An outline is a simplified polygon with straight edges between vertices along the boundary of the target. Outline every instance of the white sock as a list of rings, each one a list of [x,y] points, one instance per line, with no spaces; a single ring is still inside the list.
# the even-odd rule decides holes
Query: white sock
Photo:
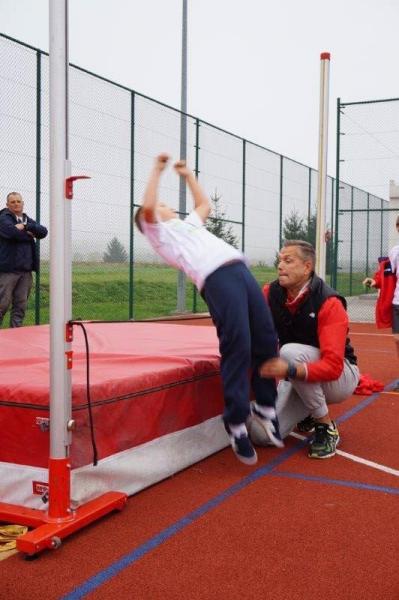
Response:
[[[254,406],[259,413],[266,418],[270,419],[274,419],[276,416],[276,412],[274,407],[266,406],[262,406],[255,402],[254,401]]]
[[[234,437],[239,438],[243,436],[243,435],[248,436],[247,428],[246,427],[245,423],[240,423],[242,424],[235,425],[229,424],[229,428],[231,432],[231,433]]]

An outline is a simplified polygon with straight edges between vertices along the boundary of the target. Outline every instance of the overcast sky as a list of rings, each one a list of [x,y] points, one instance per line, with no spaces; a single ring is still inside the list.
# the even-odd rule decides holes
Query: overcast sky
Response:
[[[336,100],[338,96],[344,101],[399,97],[398,59],[399,55],[399,0],[393,0],[209,0],[188,0],[188,43],[189,47],[188,112],[258,144],[317,168],[320,66],[320,52],[331,52],[330,83],[329,175],[335,175],[335,140]],[[175,107],[180,107],[181,33],[182,0],[69,0],[70,58],[71,62]],[[48,0],[0,0],[0,31],[48,52]]]

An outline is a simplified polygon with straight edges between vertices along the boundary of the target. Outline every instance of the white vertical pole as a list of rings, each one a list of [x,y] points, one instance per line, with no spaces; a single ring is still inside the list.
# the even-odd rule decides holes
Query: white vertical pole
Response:
[[[326,268],[326,250],[325,229],[326,207],[327,167],[328,129],[329,97],[329,79],[330,53],[323,52],[320,57],[321,61],[320,82],[320,103],[319,126],[318,176],[317,203],[316,242],[316,273],[323,279],[325,278]]]
[[[66,323],[71,319],[70,235],[66,225],[70,223],[70,200],[65,199],[65,180],[70,170],[67,158],[67,67],[68,63],[67,48],[67,0],[49,0],[50,22],[50,51],[49,55],[50,65],[50,425],[50,459],[63,459],[69,455],[70,436],[67,426],[71,416],[71,380],[70,371],[67,367],[67,353],[71,348],[71,344],[66,342]]]

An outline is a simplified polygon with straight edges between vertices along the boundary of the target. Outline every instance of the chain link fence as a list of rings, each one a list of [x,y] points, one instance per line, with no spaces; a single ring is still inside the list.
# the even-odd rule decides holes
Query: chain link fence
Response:
[[[395,99],[355,102],[343,102],[338,98],[337,105],[337,166],[336,181],[340,182],[337,186],[336,220],[336,261],[337,267],[333,283],[345,295],[351,297],[352,310],[358,320],[374,321],[375,292],[365,290],[361,280],[377,271],[378,257],[387,255],[390,248],[398,242],[395,224],[399,209],[399,196],[396,182],[399,178],[399,99]]]
[[[178,275],[176,271],[164,265],[133,225],[134,210],[140,205],[147,177],[155,155],[164,150],[175,159],[179,159],[181,113],[175,109],[75,66],[69,68],[69,153],[74,174],[84,174],[92,178],[76,185],[72,202],[73,286],[73,319],[139,319],[173,314],[176,310]],[[210,197],[218,199],[219,219],[249,259],[253,273],[260,283],[274,279],[276,254],[286,234],[287,223],[294,214],[308,235],[316,215],[317,171],[187,114],[187,163],[195,170],[201,184]],[[10,190],[22,192],[26,212],[44,225],[49,225],[49,61],[46,53],[0,34],[0,193],[3,199]],[[379,220],[384,199],[358,189],[356,182],[340,185],[340,230],[337,243],[331,242],[326,274],[341,292],[357,293],[357,286],[348,287],[346,279],[365,268],[357,262],[360,247],[355,235],[346,231],[353,217],[342,217],[344,209],[359,205],[360,197],[368,199],[369,206],[379,206],[379,213],[369,217],[367,244],[371,265],[384,233],[377,234],[373,224]],[[40,241],[40,267],[26,320],[26,324],[49,322],[49,240]],[[174,208],[179,208],[179,180],[173,172],[166,171],[159,194]],[[329,176],[327,187],[326,227],[333,231],[337,216],[336,181]],[[207,309],[190,282],[186,287],[186,306],[188,311],[200,312]],[[364,234],[364,228],[356,218],[357,231]],[[338,277],[334,263],[335,254],[340,268]],[[192,203],[187,197],[188,210]]]

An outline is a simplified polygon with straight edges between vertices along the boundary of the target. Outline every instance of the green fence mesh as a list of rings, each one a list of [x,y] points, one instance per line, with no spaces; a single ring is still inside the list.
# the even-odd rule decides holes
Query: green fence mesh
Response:
[[[132,224],[134,210],[140,204],[145,184],[154,156],[161,151],[167,151],[175,159],[179,159],[181,115],[180,111],[72,65],[69,71],[69,143],[73,174],[85,174],[92,178],[76,185],[72,202],[73,284],[73,317],[85,319],[137,319],[173,314],[177,307],[178,273],[163,264]],[[275,278],[275,257],[283,238],[299,234],[313,241],[316,211],[317,171],[187,114],[187,159],[208,195],[217,199],[218,219],[247,256],[260,284]],[[0,193],[3,199],[10,190],[22,192],[27,213],[44,224],[49,225],[49,63],[48,54],[0,34]],[[350,177],[349,172],[339,177],[348,184],[341,184],[337,259],[339,270],[336,277],[334,241],[330,242],[327,254],[327,274],[342,292],[352,294],[359,293],[358,279],[372,267],[383,236],[385,223],[381,208],[385,200],[380,189],[366,187]],[[49,238],[40,243],[41,266],[30,302],[26,323],[47,323],[49,316]],[[179,205],[179,181],[173,172],[167,172],[162,180],[161,196],[176,209]],[[334,230],[336,217],[336,181],[329,176],[327,187],[326,228]],[[186,310],[202,312],[207,307],[189,282],[186,287]],[[362,233],[367,247],[367,267],[358,260],[365,250],[357,239]],[[366,216],[353,218],[355,206],[363,209]],[[381,234],[376,234],[376,227],[381,223]],[[372,213],[370,208],[378,205],[378,212]],[[187,210],[192,206],[187,197]]]
[[[376,271],[378,257],[387,255],[389,248],[398,242],[395,223],[399,210],[399,205],[392,191],[396,189],[395,179],[399,172],[399,99],[382,100],[358,102],[343,102],[339,99],[337,105],[337,174],[336,181],[340,181],[337,191],[338,202],[336,207],[337,231],[337,265],[335,286],[351,299],[352,310],[357,320],[374,320],[375,292],[368,293],[361,284],[366,275],[371,275]]]

